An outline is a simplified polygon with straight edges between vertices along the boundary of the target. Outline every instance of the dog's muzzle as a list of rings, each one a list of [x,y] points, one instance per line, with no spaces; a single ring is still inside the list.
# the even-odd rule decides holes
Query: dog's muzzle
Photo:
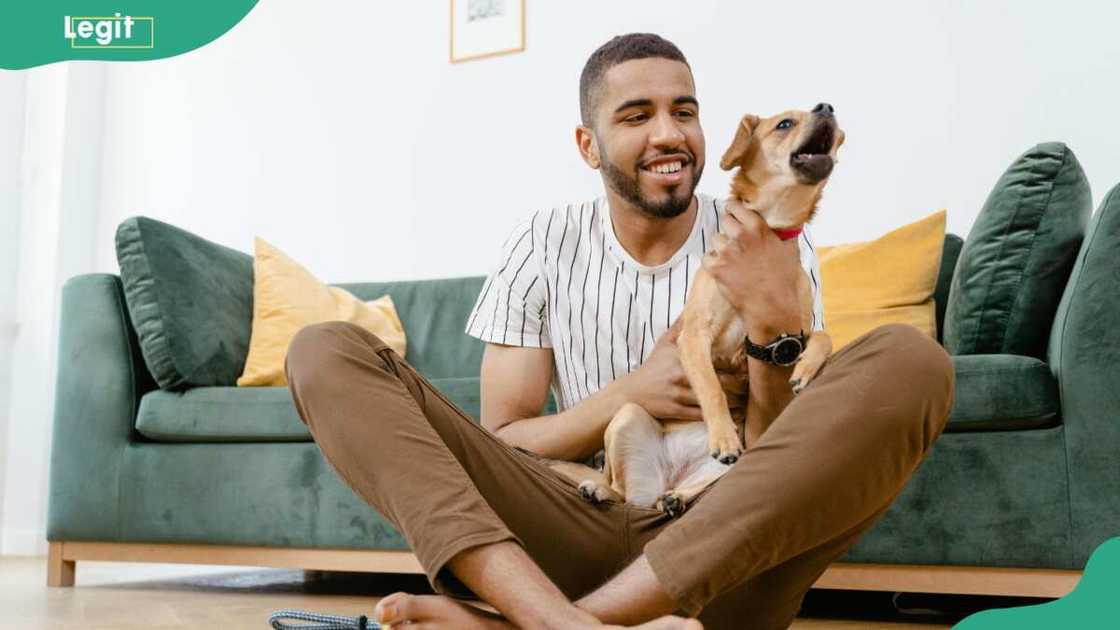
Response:
[[[803,145],[790,155],[790,164],[802,184],[816,184],[825,179],[830,175],[834,165],[834,161],[830,154],[836,135],[836,126],[833,116],[818,116],[815,128],[810,136]]]

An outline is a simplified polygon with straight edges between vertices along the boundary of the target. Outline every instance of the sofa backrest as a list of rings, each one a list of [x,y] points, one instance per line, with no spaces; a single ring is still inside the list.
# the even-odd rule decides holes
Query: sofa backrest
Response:
[[[479,377],[484,343],[464,333],[465,325],[485,279],[484,275],[454,278],[410,281],[355,283],[340,283],[333,285],[347,290],[364,300],[372,300],[389,293],[403,322],[408,342],[406,358],[414,367],[430,378]],[[947,233],[935,295],[938,336],[940,341],[951,279],[962,244],[960,237]],[[248,324],[251,320],[251,307],[245,307],[242,316]],[[251,269],[244,272],[250,279],[247,291],[251,292]]]
[[[386,294],[390,295],[405,328],[407,346],[405,359],[427,378],[479,377],[484,343],[464,333],[467,319],[478,297],[485,277],[474,276],[454,278],[411,281],[336,284],[363,300],[372,300]]]

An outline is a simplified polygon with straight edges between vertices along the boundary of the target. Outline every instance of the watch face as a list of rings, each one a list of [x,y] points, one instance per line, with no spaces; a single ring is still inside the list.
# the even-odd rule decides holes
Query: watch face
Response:
[[[799,340],[795,338],[789,337],[777,342],[773,349],[773,357],[776,364],[783,366],[787,366],[793,364],[800,357],[802,350],[802,346]]]

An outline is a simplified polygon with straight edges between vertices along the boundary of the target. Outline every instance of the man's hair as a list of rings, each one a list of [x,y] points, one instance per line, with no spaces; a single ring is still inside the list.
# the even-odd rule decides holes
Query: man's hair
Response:
[[[593,52],[585,64],[580,77],[580,114],[584,126],[592,126],[601,91],[601,84],[603,77],[610,68],[626,61],[649,58],[663,58],[681,62],[688,66],[688,62],[677,46],[654,33],[632,33],[624,35],[616,36]]]

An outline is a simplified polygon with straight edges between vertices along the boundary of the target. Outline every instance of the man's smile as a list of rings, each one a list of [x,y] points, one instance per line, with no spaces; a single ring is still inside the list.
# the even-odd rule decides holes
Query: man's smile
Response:
[[[685,167],[692,163],[687,155],[681,154],[661,156],[642,163],[639,169],[656,182],[665,185],[679,184],[682,180],[685,172]]]

